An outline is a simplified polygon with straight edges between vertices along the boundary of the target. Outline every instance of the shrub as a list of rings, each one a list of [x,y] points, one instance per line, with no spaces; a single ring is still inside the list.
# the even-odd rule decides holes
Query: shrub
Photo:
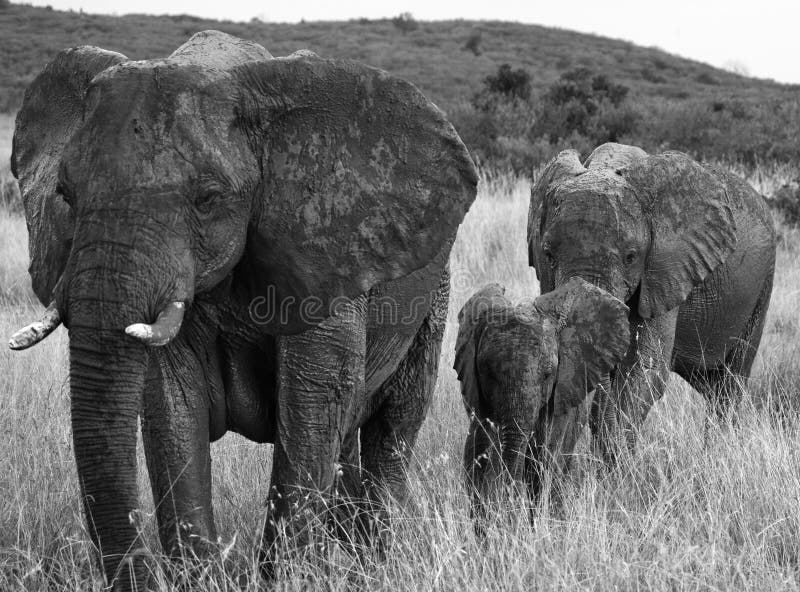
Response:
[[[482,40],[482,32],[478,29],[474,29],[470,34],[465,43],[464,48],[472,52],[476,56],[481,55],[482,51],[480,47]]]
[[[781,213],[785,222],[793,226],[800,226],[800,185],[797,181],[783,185],[772,196],[768,202],[773,208]]]
[[[521,68],[512,71],[510,64],[504,63],[498,69],[497,74],[487,76],[483,82],[485,90],[488,94],[498,96],[505,100],[519,100],[526,101],[530,98],[531,90],[531,85],[530,74],[525,70]]]
[[[615,83],[604,75],[595,73],[590,69],[582,67],[563,74],[546,92],[542,98],[539,115],[532,131],[534,137],[541,136],[547,138],[552,145],[576,133],[587,138],[596,145],[608,141],[615,141],[624,136],[629,136],[634,134],[639,117],[635,110],[623,104],[628,94],[628,87]]]
[[[417,30],[419,25],[410,12],[404,12],[391,19],[393,24],[393,25],[404,34]]]

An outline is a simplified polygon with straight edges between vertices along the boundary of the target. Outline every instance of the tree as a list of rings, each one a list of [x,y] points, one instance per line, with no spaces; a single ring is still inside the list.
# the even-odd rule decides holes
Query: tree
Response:
[[[417,29],[419,25],[410,12],[404,12],[393,18],[392,22],[396,28],[400,30],[404,35]]]
[[[480,29],[473,29],[465,43],[464,48],[472,52],[476,56],[481,55],[482,51],[480,47],[482,40],[482,34]]]
[[[566,72],[547,90],[542,98],[539,115],[532,131],[535,136],[544,136],[553,144],[576,133],[585,137],[595,144],[614,141],[633,132],[637,123],[638,115],[634,110],[623,104],[629,92],[628,87],[614,82],[603,74],[598,74],[587,68],[581,67]]]

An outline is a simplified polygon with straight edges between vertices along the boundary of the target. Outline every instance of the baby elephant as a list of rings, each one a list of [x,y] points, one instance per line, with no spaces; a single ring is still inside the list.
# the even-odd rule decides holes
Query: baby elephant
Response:
[[[539,495],[543,467],[564,472],[586,416],[583,402],[601,378],[625,356],[629,342],[628,306],[607,292],[577,277],[557,289],[530,301],[514,305],[504,296],[505,288],[497,284],[487,285],[470,298],[459,313],[459,329],[454,367],[457,372],[466,408],[472,419],[464,450],[464,462],[468,484],[472,497],[473,516],[482,515],[486,499],[502,475],[510,476],[515,484],[525,485],[533,496]]]

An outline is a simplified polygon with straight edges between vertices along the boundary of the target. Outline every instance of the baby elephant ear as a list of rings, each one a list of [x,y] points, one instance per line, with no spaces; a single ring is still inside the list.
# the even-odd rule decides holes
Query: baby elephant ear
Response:
[[[623,175],[637,193],[652,225],[652,241],[641,283],[638,313],[644,318],[652,318],[672,309],[683,302],[693,288],[699,284],[717,267],[726,260],[736,246],[736,226],[729,195],[724,184],[713,171],[699,164],[684,154],[677,152],[669,152],[656,156],[651,156],[629,168]]]
[[[483,406],[477,371],[477,359],[478,343],[488,320],[491,319],[491,315],[507,309],[508,302],[504,295],[506,289],[501,285],[496,283],[487,285],[473,295],[464,305],[458,314],[459,328],[455,349],[454,367],[461,385],[463,400],[468,413],[474,412],[480,417],[485,417],[487,413]]]
[[[299,52],[289,57],[248,63],[237,69],[242,88],[238,121],[262,157],[263,202],[248,255],[258,257],[278,299],[313,297],[326,309],[335,298],[363,293],[379,282],[406,276],[448,252],[459,224],[476,196],[477,173],[466,149],[446,117],[412,85],[379,70],[351,62],[322,59],[309,52]]]
[[[22,105],[17,115],[11,158],[12,172],[19,182],[29,232],[30,272],[34,291],[43,304],[49,304],[53,296],[52,292],[63,271],[69,253],[73,231],[72,212],[57,191],[58,168],[64,147],[82,121],[85,91],[96,74],[112,66],[127,60],[123,55],[88,46],[82,46],[61,51],[31,83],[25,93]]]
[[[536,307],[557,319],[558,331],[558,367],[555,394],[555,413],[561,413],[583,402],[588,392],[595,388],[603,375],[607,373],[624,358],[630,342],[629,309],[625,304],[604,290],[579,278],[574,278],[555,290],[536,299]]]
[[[531,192],[527,230],[529,265],[535,268],[543,291],[549,291],[553,286],[550,267],[544,258],[541,246],[541,232],[546,220],[548,208],[554,206],[552,197],[555,191],[562,183],[587,171],[580,161],[580,154],[574,150],[564,150],[548,163],[533,186]]]

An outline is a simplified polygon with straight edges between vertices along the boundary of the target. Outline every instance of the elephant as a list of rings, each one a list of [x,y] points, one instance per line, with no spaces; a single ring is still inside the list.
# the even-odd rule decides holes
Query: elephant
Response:
[[[539,496],[545,467],[560,473],[568,472],[572,453],[586,421],[588,395],[600,378],[621,362],[628,350],[629,338],[628,307],[606,291],[579,278],[573,278],[551,292],[513,304],[500,284],[488,284],[469,298],[460,311],[454,367],[459,379],[465,407],[472,422],[465,442],[463,461],[477,532],[481,533],[486,504],[503,482],[502,475],[510,476],[512,484],[526,488],[534,500]]]
[[[583,164],[576,150],[563,150],[546,167],[532,188],[528,224],[528,263],[535,268],[543,292],[549,292],[576,276],[600,286],[629,306],[630,345],[624,360],[599,381],[589,421],[598,451],[612,464],[620,451],[634,447],[635,434],[654,402],[663,395],[670,371],[674,371],[705,397],[713,418],[724,419],[734,407],[749,376],[761,337],[772,289],[776,251],[776,232],[764,199],[743,180],[726,171],[697,162],[677,150],[651,156],[638,147],[609,143],[597,147]]]
[[[458,227],[476,195],[477,173],[466,149],[447,118],[416,87],[385,72],[353,62],[320,58],[307,50],[276,58],[261,46],[214,30],[196,34],[167,58],[138,61],[95,47],[83,46],[61,51],[30,84],[16,119],[11,168],[20,185],[29,232],[31,285],[46,309],[44,316],[11,337],[12,349],[34,345],[61,323],[68,328],[72,437],[87,524],[107,579],[120,590],[148,585],[142,542],[128,515],[139,507],[136,460],[137,421],[139,417],[163,549],[174,557],[187,547],[200,555],[212,553],[217,536],[212,512],[210,443],[229,431],[275,446],[261,556],[264,574],[272,576],[283,557],[278,543],[312,544],[314,515],[323,515],[337,494],[378,508],[385,495],[406,499],[405,468],[432,397],[448,304],[448,256]]]

